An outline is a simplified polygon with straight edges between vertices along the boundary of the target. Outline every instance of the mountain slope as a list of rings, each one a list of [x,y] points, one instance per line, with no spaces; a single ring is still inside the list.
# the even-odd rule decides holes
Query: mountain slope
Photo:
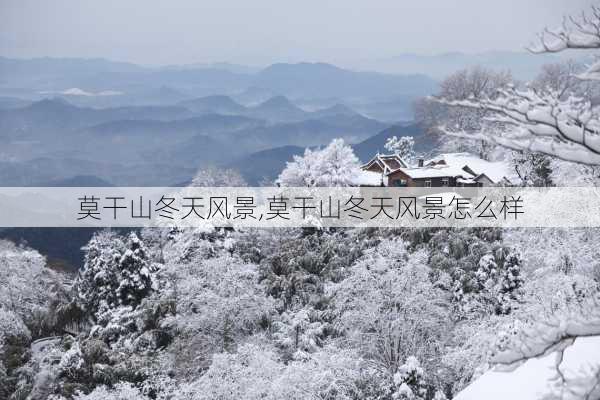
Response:
[[[295,64],[274,64],[264,69],[254,77],[253,82],[255,86],[268,88],[276,92],[295,97],[311,97],[318,98],[329,97],[352,98],[382,98],[401,95],[410,96],[421,96],[435,92],[437,85],[435,81],[424,75],[415,74],[409,75],[394,75],[369,72],[358,72],[347,70],[326,63],[299,63]]]
[[[436,145],[436,139],[426,134],[419,125],[414,124],[404,126],[398,125],[394,125],[367,139],[353,146],[354,151],[357,156],[362,162],[366,162],[370,159],[377,153],[387,153],[385,146],[386,141],[393,136],[401,137],[402,136],[412,136],[415,140],[415,151],[422,153],[427,153],[433,150]]]
[[[22,108],[6,110],[0,110],[0,136],[18,138],[27,138],[31,135],[38,135],[42,133],[46,135],[54,133],[63,136],[74,130],[89,126],[122,119],[149,119],[170,120],[189,117],[193,114],[185,107],[169,106],[135,106],[101,109],[97,109],[75,106],[61,99],[45,99]]]
[[[264,102],[247,110],[247,114],[254,117],[259,118],[277,121],[299,121],[307,118],[308,113],[303,110],[292,103],[289,99],[284,96],[277,96],[269,99]]]
[[[285,167],[287,162],[292,161],[294,155],[302,155],[305,148],[297,146],[283,146],[253,153],[249,155],[236,160],[227,164],[226,167],[234,169],[240,172],[246,181],[251,185],[259,185],[263,179],[268,180],[274,180],[277,176]]]
[[[178,104],[187,108],[196,113],[211,113],[229,115],[242,115],[247,112],[246,108],[234,101],[231,97],[223,95],[214,95],[183,101]]]

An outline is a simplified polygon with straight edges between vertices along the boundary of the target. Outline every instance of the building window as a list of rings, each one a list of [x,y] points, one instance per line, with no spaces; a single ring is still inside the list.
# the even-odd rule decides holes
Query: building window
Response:
[[[396,179],[393,181],[393,185],[397,187],[403,187],[407,186],[407,181],[404,179]]]
[[[449,178],[442,178],[442,186],[449,186]]]
[[[427,180],[424,182],[424,186],[427,187],[431,187],[431,180]]]

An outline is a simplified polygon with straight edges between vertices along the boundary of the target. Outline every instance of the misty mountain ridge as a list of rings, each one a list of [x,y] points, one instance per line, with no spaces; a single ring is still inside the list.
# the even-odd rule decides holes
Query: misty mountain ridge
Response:
[[[167,172],[163,182],[173,178],[169,184],[179,181],[181,169],[196,169],[213,164],[223,164],[250,153],[280,146],[297,146],[301,147],[325,145],[335,138],[342,137],[351,143],[360,141],[385,129],[387,124],[364,116],[341,104],[311,112],[305,111],[283,96],[277,96],[253,107],[244,107],[226,96],[210,96],[183,103],[205,113],[195,113],[182,105],[168,106],[137,106],[97,109],[75,106],[62,99],[46,99],[18,109],[0,111],[0,125],[5,143],[5,151],[19,161],[6,166],[9,171],[20,169],[31,174],[29,180],[16,173],[9,181],[13,184],[26,184],[63,179],[73,174],[86,175],[82,167],[87,162],[93,172],[97,170],[105,171],[98,176],[113,183],[126,181],[118,166],[171,164],[172,172]],[[148,172],[137,178],[133,182],[148,184],[157,177]],[[231,111],[230,115],[212,113],[213,109],[222,112],[224,107]],[[47,165],[44,169],[38,167],[43,160]],[[70,162],[75,163],[71,168],[63,167]],[[27,166],[28,159],[38,159]],[[59,164],[52,164],[49,159],[56,159]]]
[[[0,136],[3,140],[1,184],[17,185],[109,182],[118,185],[169,185],[189,180],[198,169],[213,165],[232,165],[241,159],[248,162],[243,169],[249,180],[273,176],[298,149],[322,146],[339,137],[358,145],[377,135],[375,147],[384,145],[386,128],[410,113],[410,105],[413,100],[436,89],[437,83],[423,75],[396,75],[352,71],[322,63],[275,64],[261,70],[240,72],[237,68],[218,69],[213,66],[195,66],[151,68],[103,60],[51,59],[21,60],[0,59],[0,70],[6,72],[0,83],[0,95],[5,92],[30,93],[22,97],[6,96],[8,107],[0,108]],[[56,97],[39,99],[43,90]],[[15,88],[14,83],[25,86]]]
[[[276,94],[294,98],[302,97],[381,98],[397,95],[428,95],[436,86],[435,81],[422,74],[412,74],[408,76],[384,74],[373,72],[357,72],[322,63],[274,64],[253,73],[242,73],[213,67],[191,68],[155,68],[138,66],[127,63],[117,63],[105,60],[56,59],[42,58],[29,60],[0,58],[0,95],[14,96],[16,88],[34,98],[44,91],[63,91],[70,88],[78,88],[86,92],[117,91],[129,95],[164,86],[196,97],[217,94],[240,94],[250,88],[262,88]]]
[[[515,78],[526,81],[532,79],[537,75],[544,64],[555,63],[565,60],[564,56],[553,54],[531,54],[524,50],[520,52],[516,51],[490,51],[472,54],[459,52],[452,52],[430,55],[422,55],[411,53],[406,53],[391,57],[374,60],[367,60],[361,63],[362,68],[375,69],[383,73],[402,74],[408,74],[418,72],[440,80],[461,69],[478,66],[498,71],[510,70]]]

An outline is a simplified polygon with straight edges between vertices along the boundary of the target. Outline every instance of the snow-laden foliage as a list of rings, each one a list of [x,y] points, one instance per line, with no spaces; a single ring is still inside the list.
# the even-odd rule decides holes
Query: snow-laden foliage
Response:
[[[79,301],[85,310],[92,315],[99,311],[116,307],[118,304],[117,293],[119,268],[118,264],[125,246],[121,238],[113,232],[109,231],[104,231],[95,234],[85,247],[84,265],[79,274],[76,284]]]
[[[108,230],[94,236],[85,248],[85,261],[84,266],[77,279],[76,284],[79,302],[86,311],[96,320],[102,315],[120,306],[130,306],[135,308],[140,302],[152,289],[151,265],[144,244],[135,233],[131,233],[126,240]]]
[[[502,261],[502,266],[498,265],[496,258],[493,254],[487,253],[480,259],[478,268],[475,275],[482,292],[491,297],[494,304],[495,312],[499,314],[508,314],[514,306],[520,299],[520,290],[523,284],[520,256],[516,253],[510,253],[505,256]]]
[[[528,228],[524,229],[513,229],[504,231],[504,244],[514,248],[522,255],[528,273],[544,274],[548,272],[561,272],[566,275],[592,276],[596,281],[600,276],[600,248],[597,243],[600,232],[597,228],[564,229],[558,228]]]
[[[83,358],[83,354],[77,342],[75,342],[70,349],[65,352],[62,357],[58,366],[60,373],[65,376],[70,378],[74,378],[80,373],[84,366],[85,362]]]
[[[404,243],[396,240],[389,240],[370,250],[352,268],[348,277],[331,288],[335,313],[339,315],[336,319],[337,329],[343,331],[348,341],[359,348],[364,356],[375,361],[393,375],[408,357],[415,356],[423,360],[429,360],[433,366],[439,354],[439,345],[443,342],[449,318],[447,304],[449,296],[440,289],[435,287],[429,278],[430,270],[426,265],[426,254],[422,252],[409,256]]]
[[[204,169],[200,169],[193,178],[190,186],[195,187],[244,187],[248,185],[240,173],[236,170],[212,167],[209,167]]]
[[[345,144],[344,139],[334,139],[329,145],[320,150],[305,149],[304,156],[294,156],[293,162],[288,162],[285,169],[281,173],[277,181],[281,186],[294,187],[343,187],[352,185],[360,171],[360,164],[351,147]]]
[[[414,147],[415,143],[413,136],[402,136],[399,138],[395,135],[389,138],[388,138],[385,144],[385,149],[397,155],[404,161],[408,164],[410,164],[414,161],[415,155]]]
[[[481,229],[453,230],[442,229],[431,232],[427,245],[430,251],[429,264],[438,276],[438,284],[453,293],[454,318],[458,320],[471,317],[477,314],[487,315],[491,313],[509,313],[519,302],[519,292],[522,284],[521,265],[518,253],[502,243],[500,231],[496,229]]]
[[[234,343],[240,336],[252,334],[268,323],[274,311],[272,299],[266,297],[258,282],[258,271],[256,265],[246,263],[232,255],[222,255],[214,258],[204,260],[198,259],[188,264],[178,264],[168,267],[162,272],[168,275],[170,288],[165,294],[174,299],[177,315],[167,318],[163,324],[172,327],[187,337],[204,337],[206,347],[214,346],[215,350],[225,349]]]
[[[45,309],[48,304],[50,290],[56,280],[57,276],[53,271],[46,267],[46,259],[34,250],[17,246],[11,242],[5,241],[0,241],[0,307],[13,311],[25,319],[32,317],[32,313]]]
[[[409,356],[404,364],[402,364],[394,375],[393,379],[396,389],[393,395],[393,399],[406,400],[424,400],[427,392],[426,385],[424,379],[424,372],[415,356]]]
[[[137,236],[123,237],[102,232],[87,245],[86,266],[94,266],[96,274],[83,270],[76,289],[94,289],[94,285],[83,286],[82,276],[96,277],[99,271],[114,273],[113,284],[97,286],[103,290],[76,292],[75,300],[112,298],[111,306],[96,308],[93,327],[82,326],[79,336],[64,334],[31,344],[32,357],[23,358],[29,345],[28,326],[11,313],[5,317],[21,344],[3,348],[0,369],[0,389],[20,397],[80,399],[271,399],[426,400],[451,398],[473,380],[483,376],[509,353],[534,357],[542,344],[568,340],[564,335],[580,334],[593,323],[594,305],[590,303],[590,311],[568,314],[598,294],[598,284],[593,280],[594,236],[592,231],[575,232],[562,244],[559,235],[513,230],[505,237],[497,229],[365,230],[320,230],[308,229],[231,231],[202,229],[163,230],[159,233],[143,232],[144,244]],[[131,272],[149,268],[152,287],[143,292]],[[563,329],[551,324],[568,316],[569,326]],[[581,254],[566,251],[581,241]],[[118,283],[122,269],[126,271],[126,286]]]
[[[209,370],[198,380],[181,388],[174,397],[182,400],[225,399],[241,399],[300,400],[313,398],[345,400],[363,398],[359,396],[357,383],[360,378],[359,368],[362,361],[349,351],[325,349],[305,360],[291,362],[287,364],[280,363],[275,350],[254,344],[248,344],[239,348],[236,354],[220,354],[215,356]]]
[[[539,153],[524,151],[509,151],[506,157],[508,162],[511,166],[517,178],[514,183],[525,187],[529,186],[542,187],[552,186],[553,182],[552,177],[553,173],[552,164],[552,158],[543,154]]]
[[[2,351],[4,346],[17,343],[28,343],[31,339],[31,333],[20,317],[16,313],[4,308],[0,308],[0,352]]]
[[[86,394],[79,392],[73,398],[73,400],[150,400],[150,398],[146,396],[137,388],[131,384],[127,383],[120,383],[111,388],[105,386],[100,386],[88,394]],[[55,398],[54,400],[62,400],[59,398]]]
[[[441,131],[463,132],[465,136],[459,139],[445,138],[441,148],[441,152],[470,152],[476,154],[483,159],[489,160],[492,155],[493,146],[476,135],[481,132],[494,131],[499,127],[496,122],[487,120],[491,113],[486,110],[461,107],[451,107],[444,103],[437,102],[430,98],[426,98],[418,103],[416,111],[416,119],[433,133],[438,133],[442,127]],[[441,82],[438,97],[457,102],[473,99],[495,98],[498,89],[511,82],[512,78],[509,72],[497,72],[479,67],[475,67],[467,69],[463,69],[452,74]]]
[[[141,301],[141,299],[147,296],[152,287],[152,278],[147,254],[144,243],[138,237],[134,232],[128,236],[125,249],[119,260],[118,271],[118,279],[117,296],[120,304],[135,306]]]
[[[562,187],[593,186],[597,187],[600,186],[600,166],[596,165],[587,165],[565,161],[557,159],[552,159],[550,162],[550,180],[557,186]]]

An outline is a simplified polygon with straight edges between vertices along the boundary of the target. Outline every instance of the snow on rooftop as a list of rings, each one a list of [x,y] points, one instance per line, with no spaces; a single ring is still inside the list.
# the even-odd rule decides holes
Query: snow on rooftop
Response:
[[[406,163],[396,154],[383,154],[377,153],[370,161],[362,165],[362,168],[365,168],[374,162],[378,163],[384,167],[386,167],[391,171],[403,166],[406,166]]]
[[[529,359],[523,363],[509,368],[505,366],[498,366],[482,375],[457,395],[454,400],[525,400],[550,398],[549,394],[555,394],[560,391],[559,382],[559,375],[556,368],[557,362],[560,361],[560,371],[567,383],[569,389],[563,399],[576,399],[585,398],[583,394],[591,392],[590,400],[600,398],[600,387],[593,388],[594,380],[582,379],[582,376],[593,376],[600,373],[600,336],[577,337],[572,344],[566,347],[561,362],[557,351],[551,352],[543,356]]]
[[[357,175],[354,180],[354,184],[364,186],[381,186],[383,178],[382,174],[379,172],[361,170]]]
[[[462,176],[469,177],[470,175],[465,171],[461,168],[457,168],[452,166],[439,165],[437,166],[432,166],[409,168],[405,168],[401,170],[412,178],[428,178],[449,177]]]
[[[495,161],[493,162],[484,160],[472,154],[464,152],[465,153],[450,153],[442,154],[425,162],[425,165],[443,160],[444,160],[449,167],[461,169],[465,166],[467,166],[478,175],[483,173],[495,183],[501,182],[504,177],[510,180],[512,173],[509,164],[504,161]]]

